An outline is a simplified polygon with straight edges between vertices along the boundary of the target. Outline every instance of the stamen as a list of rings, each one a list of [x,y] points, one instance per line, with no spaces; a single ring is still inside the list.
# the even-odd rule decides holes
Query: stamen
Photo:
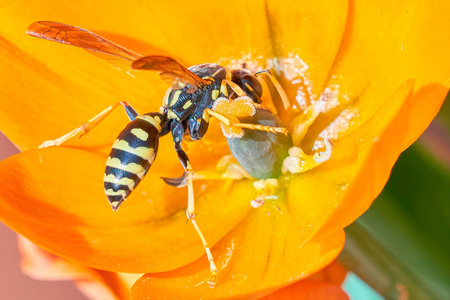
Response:
[[[333,147],[333,144],[331,140],[329,139],[325,139],[324,141],[326,148],[326,150],[322,152],[316,152],[313,156],[314,161],[320,164],[330,159]]]
[[[331,156],[333,147],[333,143],[329,138],[324,141],[326,148],[326,150],[322,152],[317,152],[313,155],[309,155],[305,154],[303,150],[297,147],[293,147],[289,149],[289,156],[284,160],[282,168],[282,172],[285,173],[289,172],[294,174],[295,173],[302,173],[312,169],[318,166],[328,160]]]
[[[303,113],[294,118],[292,122],[291,129],[292,127],[291,133],[293,140],[294,145],[299,145],[307,133],[309,128],[317,118],[321,112],[323,112],[324,108],[326,104],[326,98],[321,98],[313,104],[308,107]]]
[[[268,178],[270,179],[262,179],[254,182],[253,184],[255,189],[256,189],[257,195],[256,199],[252,200],[251,202],[251,206],[255,208],[261,207],[265,202],[265,200],[274,195],[278,187],[278,180],[273,178]]]

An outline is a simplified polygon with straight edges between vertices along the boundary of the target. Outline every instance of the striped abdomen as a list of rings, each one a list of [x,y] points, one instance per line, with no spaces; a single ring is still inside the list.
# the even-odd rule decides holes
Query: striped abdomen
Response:
[[[161,130],[161,115],[156,113],[139,116],[126,127],[119,135],[112,147],[112,149],[106,163],[106,169],[104,175],[104,184],[105,192],[113,210],[117,210],[120,205],[128,196],[139,183],[148,171],[156,156],[158,148],[159,138],[159,134]]]

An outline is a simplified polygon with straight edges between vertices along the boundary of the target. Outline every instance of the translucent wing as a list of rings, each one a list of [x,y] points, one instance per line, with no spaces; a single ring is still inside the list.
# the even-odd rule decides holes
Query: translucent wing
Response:
[[[28,28],[26,33],[32,36],[48,40],[79,47],[101,54],[105,54],[109,56],[113,56],[128,61],[133,61],[140,58],[142,56],[116,44],[91,32],[77,27],[56,22],[46,21],[39,21],[31,24]]]
[[[175,89],[181,88],[185,85],[189,85],[194,86],[200,88],[209,83],[184,67],[172,58],[164,56],[146,56],[140,58],[136,60],[132,63],[132,68],[139,70],[151,70],[155,71],[160,72],[160,77]]]

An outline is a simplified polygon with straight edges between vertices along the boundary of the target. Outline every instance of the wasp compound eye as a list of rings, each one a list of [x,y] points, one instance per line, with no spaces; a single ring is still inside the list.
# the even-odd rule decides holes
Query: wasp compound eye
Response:
[[[262,87],[260,83],[255,76],[251,75],[245,75],[243,79],[244,84],[247,88],[249,85],[258,96],[259,97],[261,97],[262,93]]]

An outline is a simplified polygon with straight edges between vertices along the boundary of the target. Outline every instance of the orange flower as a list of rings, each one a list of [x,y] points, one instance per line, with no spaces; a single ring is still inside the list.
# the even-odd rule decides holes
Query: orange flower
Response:
[[[51,4],[41,1],[37,3],[9,2],[1,6],[0,17],[6,24],[0,28],[0,78],[3,83],[0,117],[0,128],[23,152],[0,163],[1,194],[0,218],[9,226],[43,248],[84,265],[115,272],[146,273],[132,288],[133,297],[213,298],[262,296],[312,274],[328,265],[338,254],[344,243],[343,228],[364,212],[381,190],[398,155],[418,137],[436,114],[448,90],[450,73],[448,19],[449,5],[437,1],[422,3],[407,0],[394,6],[388,1],[344,3],[340,1],[277,3],[210,2],[190,4],[178,1],[122,4],[79,2]],[[116,213],[111,210],[104,195],[101,181],[107,154],[114,138],[128,122],[123,113],[115,112],[89,134],[89,138],[73,139],[59,147],[35,149],[42,141],[59,137],[85,122],[115,101],[127,100],[141,113],[158,110],[166,87],[156,74],[143,74],[148,80],[132,77],[73,47],[65,47],[25,36],[24,31],[30,23],[39,20],[55,20],[89,29],[139,53],[169,55],[186,65],[215,62],[230,66],[246,62],[249,68],[260,69],[273,66],[290,100],[288,111],[279,110],[279,115],[289,126],[295,146],[273,191],[275,195],[256,210],[249,205],[256,195],[252,179],[233,180],[229,178],[195,180],[197,221],[210,245],[219,269],[218,287],[211,289],[204,283],[209,276],[209,267],[196,231],[186,224],[186,190],[167,187],[158,177],[177,177],[183,171],[174,152],[171,138],[161,138],[159,155],[146,178]],[[195,170],[200,173],[217,172],[216,165],[229,152],[217,126],[210,129],[203,141],[184,144]],[[306,155],[323,148],[324,143],[330,146],[325,156],[314,159]],[[302,160],[312,169],[301,167]]]

